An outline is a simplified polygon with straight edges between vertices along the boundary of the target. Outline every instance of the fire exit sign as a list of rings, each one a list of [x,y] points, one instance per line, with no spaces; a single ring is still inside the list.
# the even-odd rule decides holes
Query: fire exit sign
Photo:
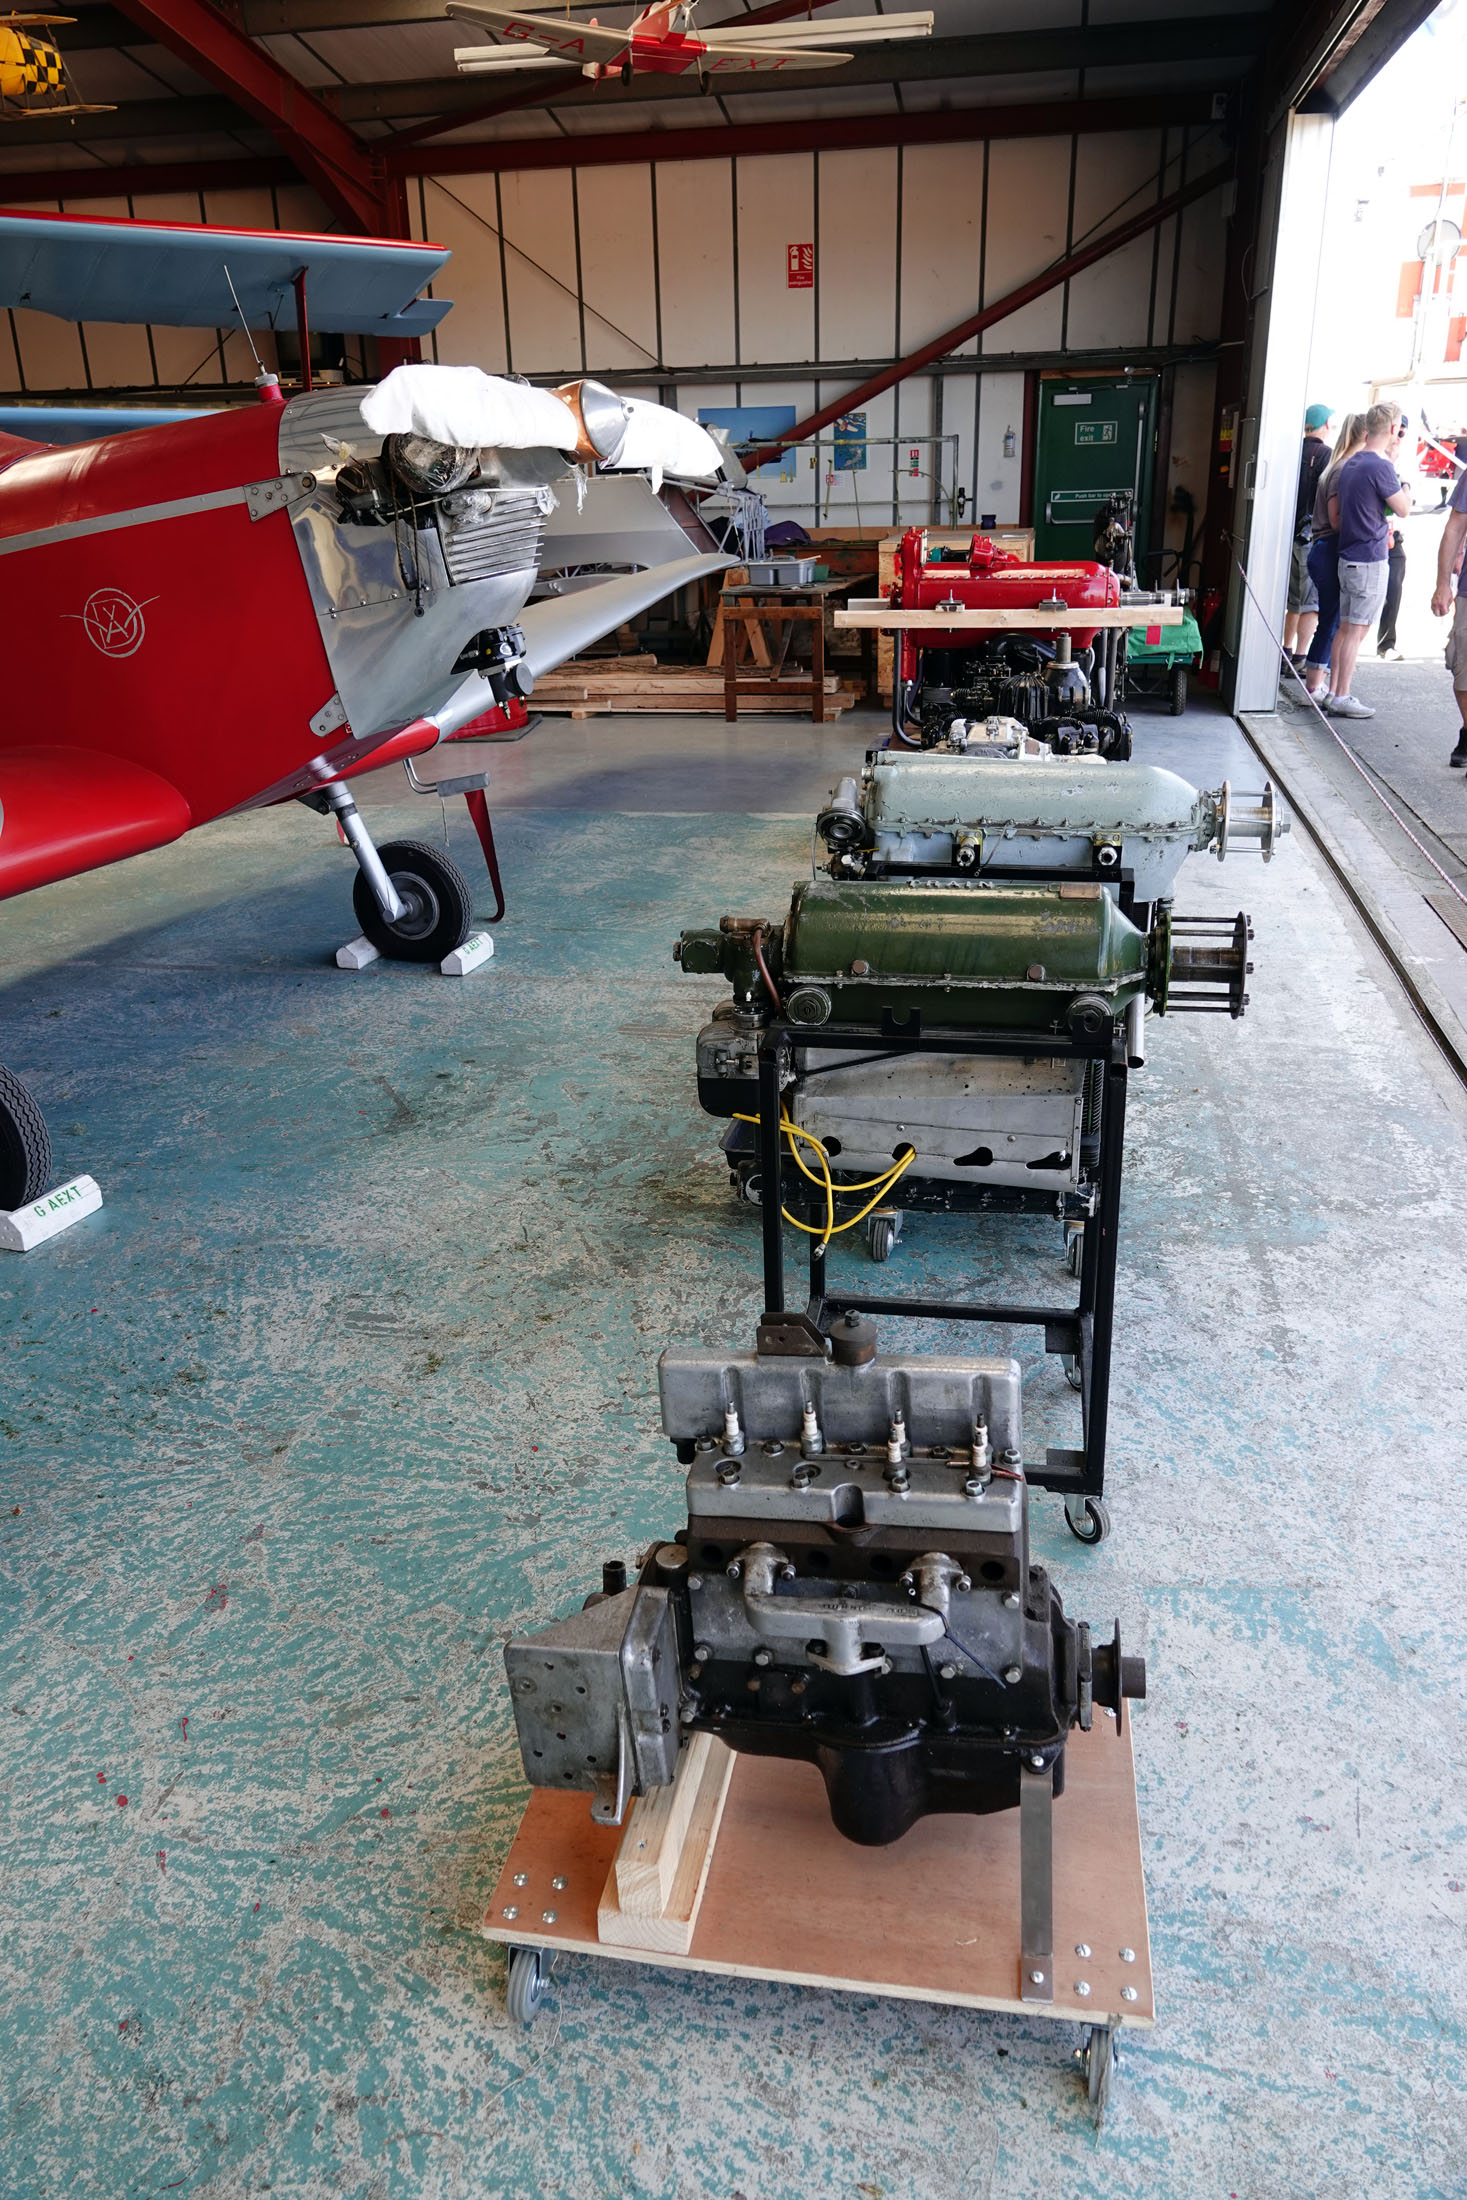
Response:
[[[1117,437],[1117,427],[1113,420],[1077,420],[1075,427],[1075,441],[1077,445],[1100,445],[1115,444]]]
[[[814,242],[787,245],[787,285],[791,290],[813,288],[814,276]]]

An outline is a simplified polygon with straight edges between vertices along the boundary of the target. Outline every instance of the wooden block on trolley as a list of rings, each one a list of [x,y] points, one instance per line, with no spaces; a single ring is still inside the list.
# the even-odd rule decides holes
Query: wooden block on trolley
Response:
[[[699,1734],[685,1745],[675,1782],[638,1799],[632,1807],[598,1905],[597,1922],[600,1944],[684,1954],[690,1950],[734,1766],[734,1753],[713,1735]]]
[[[594,1824],[585,1792],[534,1790],[480,1930],[486,1939],[676,1968],[1014,2013],[1024,2018],[1149,2028],[1155,2015],[1131,1731],[1097,1711],[1094,1729],[1068,1738],[1065,1790],[1054,1805],[1054,2002],[1024,2003],[1020,1985],[1019,1814],[929,1816],[888,1848],[859,1848],[835,1832],[819,1772],[808,1764],[735,1756],[715,1818],[699,1795],[689,1812],[670,1901],[661,1919],[631,1918],[613,1894],[616,1862],[633,1832]],[[697,1832],[706,1819],[711,1829],[701,1852]],[[605,1931],[613,1907],[621,1919]]]

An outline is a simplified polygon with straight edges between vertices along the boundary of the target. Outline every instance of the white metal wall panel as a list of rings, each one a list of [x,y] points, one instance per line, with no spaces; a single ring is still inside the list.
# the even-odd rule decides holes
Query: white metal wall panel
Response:
[[[19,392],[21,380],[19,362],[11,331],[11,318],[9,312],[0,313],[0,387],[9,392]]]
[[[958,437],[955,454],[948,445],[939,470],[943,493],[943,524],[964,524],[974,511],[973,496],[976,483],[974,434],[979,377],[955,374],[942,377],[942,430]],[[955,482],[967,491],[967,511],[960,520],[949,520],[947,498]]]
[[[739,159],[736,163],[738,313],[741,363],[777,363],[814,358],[814,286],[799,288],[791,288],[788,269],[790,247],[814,244],[814,154]]]
[[[571,172],[564,170],[502,174],[500,184],[510,322],[510,343],[515,371],[526,373],[576,373],[583,365]]]
[[[610,371],[657,362],[657,321],[652,218],[652,175],[649,167],[592,167],[577,174],[577,197],[583,290],[586,301],[586,347],[589,366]]]
[[[982,144],[907,147],[902,158],[902,225],[899,353],[906,354],[974,312],[978,308],[982,235],[984,149]],[[976,339],[970,339],[961,352],[976,351]]]
[[[13,313],[13,322],[26,388],[31,391],[83,390],[88,386],[81,343],[75,326],[43,313],[17,307]]]
[[[829,152],[819,155],[819,236],[817,240],[818,358],[835,360],[881,359],[896,353],[897,151],[889,149],[853,152]]]
[[[451,190],[431,179],[426,182],[423,207],[430,239],[449,247],[453,256],[434,289],[453,298],[453,309],[436,330],[436,357],[444,364],[473,364],[488,372],[506,372],[505,316],[494,176],[455,176]]]
[[[1175,342],[1185,344],[1197,339],[1215,340],[1221,327],[1222,273],[1226,236],[1220,190],[1198,201],[1182,212],[1182,245],[1178,273]]]
[[[733,191],[731,162],[660,163],[655,172],[664,358],[685,366],[718,365],[735,359],[733,268]]]
[[[1139,347],[1147,344],[1155,234],[1149,232],[1070,280],[1066,338],[1069,348]],[[1077,140],[1074,237],[1076,246],[1098,224],[1102,233],[1134,218],[1160,196],[1158,173],[1161,163],[1161,132],[1096,134]],[[1164,275],[1169,294],[1171,265],[1158,263],[1158,276]]]
[[[1071,140],[1059,138],[992,141],[990,151],[985,297],[991,303],[1064,255]],[[992,352],[1059,348],[1062,316],[1060,293],[1053,291],[984,331],[982,350]]]
[[[1016,372],[987,374],[981,380],[978,417],[976,483],[974,506],[975,521],[992,512],[998,525],[1016,524],[1018,518],[1024,403],[1024,376]],[[1012,435],[1012,455],[1005,455],[1005,438]]]

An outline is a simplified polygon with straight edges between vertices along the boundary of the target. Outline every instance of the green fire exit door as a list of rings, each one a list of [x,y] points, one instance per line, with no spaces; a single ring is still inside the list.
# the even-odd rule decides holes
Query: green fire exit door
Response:
[[[1137,560],[1145,553],[1154,456],[1157,384],[1153,375],[1088,379],[1047,379],[1040,382],[1034,485],[1035,555],[1041,559],[1090,559],[1095,518],[1103,502],[1118,490],[1130,491],[1135,503]]]

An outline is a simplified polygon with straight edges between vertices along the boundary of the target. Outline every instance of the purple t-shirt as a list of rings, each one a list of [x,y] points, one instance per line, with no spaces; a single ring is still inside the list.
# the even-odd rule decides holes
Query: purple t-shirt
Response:
[[[1458,474],[1450,499],[1450,509],[1457,512],[1467,512],[1467,470]]]
[[[1363,449],[1343,465],[1332,488],[1339,505],[1339,531],[1338,554],[1341,562],[1380,562],[1388,557],[1389,514],[1383,501],[1402,487],[1394,466],[1383,455]]]

